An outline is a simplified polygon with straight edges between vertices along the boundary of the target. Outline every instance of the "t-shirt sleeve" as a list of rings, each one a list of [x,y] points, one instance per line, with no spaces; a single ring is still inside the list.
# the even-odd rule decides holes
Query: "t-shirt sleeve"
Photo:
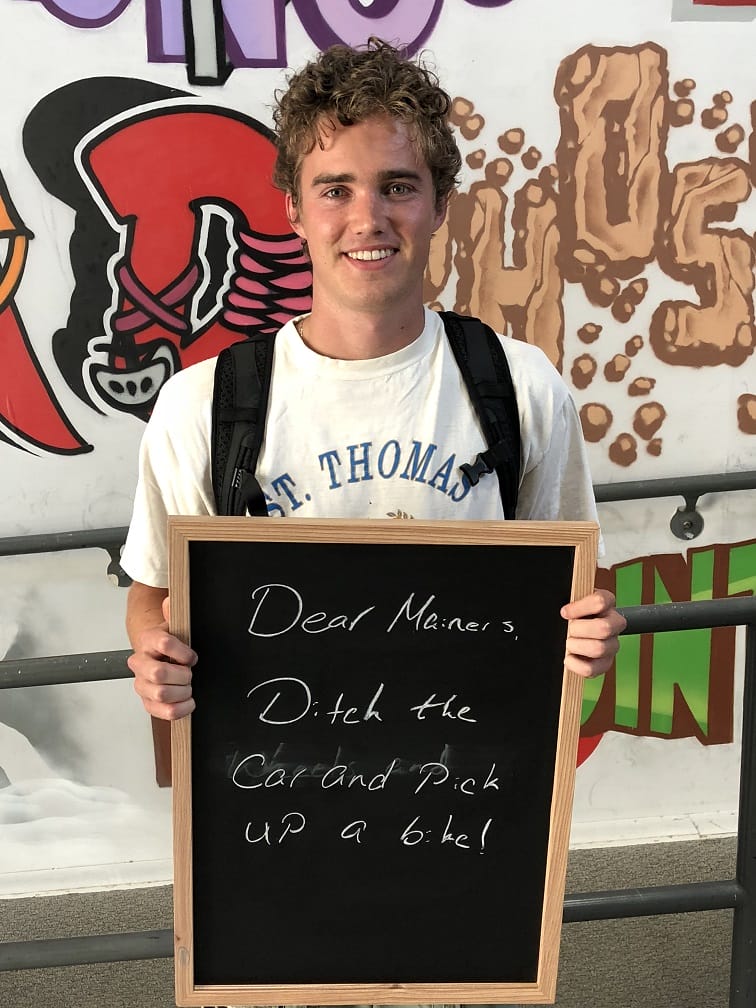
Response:
[[[128,535],[121,559],[121,566],[133,580],[155,587],[168,588],[168,561],[167,520],[169,515],[206,516],[215,514],[210,467],[210,423],[211,403],[203,373],[191,374],[196,368],[190,368],[171,379],[162,389],[142,438],[139,454],[139,474]]]
[[[517,396],[522,439],[521,478],[516,517],[523,520],[569,521],[598,521],[586,449],[579,417],[573,400],[562,378],[542,351],[525,343],[505,339],[504,343],[509,361]]]
[[[543,451],[539,458],[531,460],[531,466],[524,469],[518,499],[517,518],[533,520],[597,521],[597,513],[581,426],[573,400],[567,395],[553,412],[550,432]]]

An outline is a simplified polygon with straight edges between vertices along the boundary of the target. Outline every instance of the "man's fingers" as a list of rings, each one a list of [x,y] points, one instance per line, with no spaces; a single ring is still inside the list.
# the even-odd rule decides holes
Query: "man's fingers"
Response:
[[[195,708],[195,702],[193,697],[186,701],[173,704],[168,704],[149,700],[142,698],[143,706],[147,713],[156,718],[169,721],[178,720],[192,713]]]
[[[188,686],[192,679],[192,669],[188,666],[164,661],[142,654],[134,653],[127,660],[128,667],[134,675],[137,681],[159,685],[173,685]]]
[[[595,589],[593,592],[564,606],[561,611],[562,616],[567,619],[578,619],[599,616],[617,611],[614,608],[616,601],[615,596],[610,592],[604,589]]]
[[[191,686],[185,685],[163,684],[156,684],[144,681],[135,680],[134,686],[135,690],[142,699],[153,703],[174,705],[189,700],[192,696]]]
[[[135,675],[134,684],[135,691],[140,697],[146,711],[153,716],[165,720],[175,720],[185,716],[194,710],[195,702],[192,696],[191,680],[192,674],[189,668],[132,656],[129,660],[129,665]]]
[[[150,628],[140,636],[136,652],[145,654],[158,659],[167,659],[177,664],[191,667],[197,662],[197,655],[189,646],[168,632],[167,625]]]
[[[611,668],[613,657],[607,657],[600,659],[591,659],[575,654],[567,653],[565,660],[565,667],[570,671],[584,678],[594,678],[607,672]]]
[[[166,622],[157,626],[149,627],[137,635],[134,651],[127,660],[128,667],[134,676],[134,689],[141,699],[145,710],[154,717],[164,720],[177,720],[192,712],[195,707],[191,686],[192,668],[197,660],[197,655],[190,647],[169,632],[167,622],[170,612],[168,597],[163,600],[163,612]]]
[[[626,619],[615,607],[615,598],[612,593],[599,588],[591,594],[566,605],[561,609],[561,615],[571,622],[571,631],[579,626],[581,636],[605,638],[620,634],[626,629],[627,623]]]
[[[568,625],[568,648],[571,642],[584,641],[599,641],[604,642],[615,641],[618,647],[617,637],[625,626],[625,621],[618,613],[615,617],[611,616],[579,619],[570,621]]]
[[[619,649],[619,643],[616,637],[610,637],[606,639],[577,636],[568,636],[566,647],[567,653],[593,659],[613,658]]]
[[[566,645],[566,667],[580,676],[591,678],[605,673],[610,669],[619,648],[619,636],[626,628],[626,620],[615,608],[616,597],[608,590],[598,589],[587,596],[563,607],[561,615],[569,621]]]

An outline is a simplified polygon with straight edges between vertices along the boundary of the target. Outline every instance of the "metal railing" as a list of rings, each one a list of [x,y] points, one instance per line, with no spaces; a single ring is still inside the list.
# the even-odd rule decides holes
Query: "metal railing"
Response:
[[[734,909],[729,1008],[756,1008],[756,598],[733,598],[632,607],[621,610],[628,620],[626,635],[743,625],[746,629],[744,692],[736,870],[734,880],[570,894],[564,900],[563,921],[569,923],[727,909]],[[169,930],[148,931],[0,943],[0,971],[165,958],[173,957],[173,933]],[[0,662],[0,689],[126,678],[131,677],[126,665],[128,650]],[[595,487],[598,502],[683,495],[690,510],[700,494],[722,490],[756,489],[756,471],[724,477],[692,477],[682,480],[650,481]],[[115,529],[0,539],[0,556],[83,548],[106,548],[113,566],[127,529]]]
[[[703,527],[703,522],[696,510],[698,499],[706,494],[756,489],[756,469],[739,472],[614,483],[594,485],[594,495],[597,503],[609,503],[632,500],[683,497],[686,505],[674,513],[670,525],[674,531],[678,514],[685,520],[688,515],[697,515],[695,534],[679,535],[684,539],[695,538]],[[103,548],[110,554],[111,565],[117,565],[120,549],[125,541],[128,528],[124,526],[69,532],[24,535],[0,539],[0,557],[6,556],[55,552],[83,548]],[[108,573],[114,573],[109,566]]]
[[[593,487],[597,503],[607,503],[631,500],[682,496],[685,503],[674,512],[670,521],[670,529],[677,538],[688,541],[698,537],[703,530],[704,520],[697,508],[698,499],[705,494],[756,489],[756,471],[750,470],[723,474],[702,475],[610,484],[600,484]]]
[[[673,514],[670,525],[674,533],[683,539],[695,538],[703,528],[703,521],[696,510],[698,497],[711,493],[756,489],[756,469],[740,472],[594,485],[594,495],[598,503],[682,496],[686,503]],[[46,685],[114,679],[129,675],[125,663],[130,651],[108,651],[74,655],[0,661],[0,688],[27,685]],[[127,586],[131,581],[120,566],[119,556],[129,528],[122,526],[109,528],[0,538],[0,557],[27,554],[51,553],[82,548],[104,548],[110,557],[106,573],[121,586]]]

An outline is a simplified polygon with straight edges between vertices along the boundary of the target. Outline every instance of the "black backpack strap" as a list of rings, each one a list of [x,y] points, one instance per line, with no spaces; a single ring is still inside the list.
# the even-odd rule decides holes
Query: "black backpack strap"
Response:
[[[228,347],[219,354],[216,365],[212,417],[211,467],[217,514],[222,515],[268,515],[265,499],[255,475],[256,467],[264,432],[274,348],[274,334],[246,339]]]
[[[507,359],[499,337],[479,319],[462,316],[452,312],[440,312],[450,345],[467,387],[488,445],[487,450],[478,454],[474,462],[462,464],[460,468],[472,486],[477,484],[481,476],[496,471],[505,517],[512,520],[515,516],[520,477],[520,432],[519,415],[514,387]]]

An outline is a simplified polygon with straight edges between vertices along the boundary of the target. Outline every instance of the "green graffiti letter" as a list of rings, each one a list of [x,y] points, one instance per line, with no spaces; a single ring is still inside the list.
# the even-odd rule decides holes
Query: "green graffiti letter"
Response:
[[[756,543],[748,543],[732,547],[730,552],[729,561],[729,570],[728,593],[731,596],[749,592],[753,594],[756,593]]]
[[[615,660],[616,675],[615,718],[616,727],[638,728],[640,679],[640,635],[636,635],[621,638],[620,649]],[[643,567],[642,563],[637,563],[616,570],[616,593],[620,606],[632,606],[641,604]]]
[[[708,735],[708,717],[711,645],[711,629],[657,633],[654,637],[653,671],[650,728],[653,733],[672,735],[675,695],[686,704],[703,737]],[[712,599],[713,592],[714,550],[707,550],[692,554],[690,558],[691,570],[691,600]],[[672,602],[657,572],[655,579],[655,600],[660,603]]]

